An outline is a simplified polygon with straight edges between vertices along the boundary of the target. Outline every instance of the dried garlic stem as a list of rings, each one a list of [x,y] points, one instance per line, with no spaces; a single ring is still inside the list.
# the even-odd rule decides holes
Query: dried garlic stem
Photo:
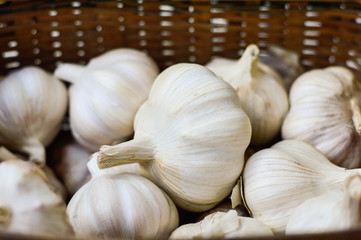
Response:
[[[7,227],[9,225],[11,218],[11,210],[9,208],[3,207],[0,206],[0,228]]]
[[[356,131],[360,134],[361,134],[361,114],[360,105],[357,99],[356,98],[352,98],[350,101],[351,104],[352,118]]]
[[[54,75],[58,77],[67,82],[74,84],[78,78],[77,77],[78,75],[82,75],[80,74],[85,71],[85,67],[81,65],[69,63],[66,63],[62,64],[55,70]]]
[[[127,164],[132,163],[143,163],[151,161],[154,159],[154,154],[152,145],[148,139],[134,139],[127,142],[123,142],[123,143],[111,146],[106,145],[101,147],[99,152],[98,161],[98,167],[101,169],[107,168],[119,165]]]
[[[40,144],[40,141],[36,139],[29,139],[25,145],[23,146],[21,150],[29,156],[29,160],[34,163],[41,167],[45,166],[45,148],[41,142]]]
[[[257,68],[258,70],[257,65],[259,57],[260,50],[259,49],[256,45],[252,44],[246,48],[246,49],[241,58],[237,61],[236,66],[236,76],[242,76],[245,74],[251,74],[251,76],[242,78],[243,79],[242,84],[252,84],[252,82],[257,80],[258,79],[254,77],[250,77],[256,74]]]

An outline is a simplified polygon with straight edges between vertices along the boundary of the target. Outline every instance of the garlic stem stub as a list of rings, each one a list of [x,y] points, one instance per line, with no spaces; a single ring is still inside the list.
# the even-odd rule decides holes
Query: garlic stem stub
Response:
[[[284,233],[288,220],[295,208],[305,201],[313,197],[316,197],[330,190],[342,189],[350,176],[361,175],[361,169],[345,169],[333,164],[320,152],[311,145],[307,143],[297,140],[284,140],[277,143],[271,147],[257,152],[248,159],[245,166],[243,174],[243,179],[245,200],[253,218],[259,220],[267,225],[275,232],[280,233]]]
[[[174,229],[178,227],[179,221],[178,211],[174,203],[164,192],[148,179],[138,175],[123,173],[125,174],[104,174],[93,178],[76,192],[68,204],[67,211],[72,225],[77,236],[81,238],[120,239],[166,239]]]
[[[12,72],[0,80],[0,143],[11,150],[26,153],[29,157],[30,161],[34,162],[41,166],[45,165],[45,147],[53,140],[60,130],[61,126],[67,107],[67,91],[65,85],[59,80],[49,73],[38,67],[32,66],[28,66]]]
[[[138,163],[133,163],[115,166],[108,168],[101,169],[99,168],[97,163],[99,152],[97,152],[91,155],[89,160],[87,163],[87,168],[90,173],[91,177],[95,177],[100,176],[104,174],[115,174],[130,173],[138,175],[141,175],[140,170],[141,172],[141,168],[140,168]]]
[[[251,146],[258,146],[266,144],[273,140],[280,132],[281,127],[283,120],[287,113],[289,106],[288,95],[280,77],[274,70],[259,61],[260,50],[256,44],[249,44],[239,60],[233,60],[221,58],[217,58],[205,65],[221,78],[222,78],[231,85],[237,92],[241,102],[242,107],[249,117],[252,125],[252,131]]]
[[[239,99],[236,92],[229,84],[218,78],[209,70],[201,65],[181,63],[172,66],[163,71],[154,82],[148,100],[140,107],[135,118],[135,134],[132,140],[112,146],[102,146],[99,151],[98,162],[99,168],[106,168],[122,164],[139,163],[141,174],[151,180],[168,193],[178,206],[186,210],[197,212],[208,210],[224,199],[231,191],[241,173],[244,163],[244,153],[250,141],[251,129],[249,118],[240,106]]]
[[[282,139],[295,139],[307,142],[323,153],[332,162],[339,166],[347,168],[361,168],[361,162],[360,154],[361,150],[361,113],[360,109],[361,103],[361,86],[351,71],[344,67],[333,66],[322,69],[316,69],[306,72],[297,78],[291,88],[290,95],[290,109],[282,125]]]
[[[133,123],[134,117],[139,107],[147,98],[151,87],[154,80],[158,74],[159,70],[154,60],[142,52],[134,49],[121,48],[112,50],[94,58],[85,66],[72,63],[64,63],[59,65],[54,73],[55,75],[63,80],[71,83],[70,90],[70,125],[72,133],[78,143],[91,152],[97,151],[101,145],[118,143],[131,139],[133,132]]]

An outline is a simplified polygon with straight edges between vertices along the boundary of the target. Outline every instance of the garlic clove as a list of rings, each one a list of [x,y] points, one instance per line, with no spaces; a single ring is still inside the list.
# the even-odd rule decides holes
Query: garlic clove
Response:
[[[211,239],[216,238],[220,239],[235,238],[239,238],[261,236],[274,236],[272,231],[262,223],[254,219],[247,217],[242,217],[238,216],[236,210],[230,210],[227,212],[216,212],[211,214],[207,216],[202,220],[196,223],[188,224],[183,225],[177,228],[171,235],[169,239]]]
[[[168,193],[178,206],[186,210],[198,212],[207,210],[213,207],[221,201],[230,193],[242,170],[244,162],[244,152],[250,142],[251,129],[249,118],[240,106],[239,99],[234,89],[230,85],[216,77],[211,71],[199,64],[175,64],[162,72],[155,80],[148,99],[139,109],[134,121],[135,131],[134,139],[117,145],[100,147],[98,162],[99,168],[107,168],[118,165],[132,163],[139,163],[142,175],[150,179]]]
[[[20,160],[8,160],[0,163],[0,191],[2,194],[0,200],[0,231],[4,231],[10,233],[14,233],[27,234],[52,237],[56,236],[69,237],[73,235],[73,231],[68,221],[65,204],[60,195],[56,194],[49,185],[46,177],[43,171],[34,164]]]
[[[205,65],[217,75],[224,79],[227,82],[236,90],[240,99],[242,107],[249,117],[252,125],[252,132],[251,145],[256,146],[267,144],[277,137],[280,131],[283,120],[288,111],[288,96],[281,79],[277,73],[272,69],[259,61],[260,50],[256,45],[250,44],[245,51],[240,59],[232,62],[226,59],[214,60]]]
[[[101,145],[129,140],[133,134],[133,121],[135,113],[148,96],[149,92],[154,80],[158,74],[159,70],[156,64],[149,56],[135,49],[114,49],[94,58],[85,66],[69,63],[62,64],[56,69],[54,74],[60,78],[71,83],[70,92],[70,124],[73,135],[80,144],[91,152],[97,151]]]
[[[331,163],[324,155],[309,144],[296,140],[284,140],[274,145],[270,148],[259,151],[253,155],[247,160],[243,173],[243,180],[244,192],[246,203],[252,213],[252,217],[264,223],[275,232],[279,233],[283,233],[288,220],[294,209],[303,202],[308,199],[319,195],[329,190],[342,188],[347,178],[352,175],[361,174],[359,169],[346,170]]]
[[[67,91],[64,84],[52,75],[37,67],[29,66],[12,72],[0,80],[0,143],[11,150],[22,152],[28,155],[30,160],[41,166],[45,165],[45,148],[55,137],[59,131],[67,108]]]
[[[94,237],[107,239],[111,238],[132,239],[156,239],[167,238],[170,234],[178,225],[178,212],[173,202],[165,193],[149,180],[143,177],[132,174],[119,174],[115,175],[103,174],[103,175],[93,178],[81,188],[73,197],[70,201],[67,208],[71,223],[78,237],[85,238]]]

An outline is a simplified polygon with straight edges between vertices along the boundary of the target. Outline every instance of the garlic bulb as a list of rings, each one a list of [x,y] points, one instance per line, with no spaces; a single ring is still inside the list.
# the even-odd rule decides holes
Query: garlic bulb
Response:
[[[286,234],[294,234],[317,233],[339,231],[344,231],[358,229],[361,227],[361,216],[360,212],[361,200],[361,175],[355,175],[349,177],[344,188],[329,191],[316,197],[308,199],[297,207],[290,216],[286,226]]]
[[[168,193],[178,206],[186,210],[195,212],[208,210],[224,199],[231,191],[243,168],[244,162],[244,153],[250,141],[251,129],[249,119],[240,106],[239,99],[235,91],[230,85],[216,77],[211,71],[201,65],[181,63],[169,67],[158,76],[153,85],[148,99],[140,108],[135,119],[135,135],[133,140],[113,146],[102,146],[99,153],[98,166],[104,168],[115,166],[120,164],[139,163],[146,176]]]
[[[361,148],[361,113],[360,109],[361,103],[361,90],[360,85],[355,79],[351,71],[346,68],[333,66],[323,69],[318,69],[309,71],[301,75],[294,83],[290,92],[290,110],[284,121],[282,128],[282,137],[285,139],[298,139],[309,143],[319,150],[332,162],[340,166],[348,168],[357,168],[361,167],[361,160],[360,156]]]
[[[91,153],[75,141],[69,132],[62,132],[67,134],[62,134],[56,139],[52,145],[52,147],[48,149],[49,163],[55,171],[64,184],[65,187],[71,196],[83,185],[90,180],[91,176],[88,170],[87,165]]]
[[[304,70],[300,62],[300,55],[296,52],[289,49],[284,48],[280,46],[272,44],[267,44],[266,54],[260,57],[260,61],[275,70],[280,76],[288,93],[292,85],[296,78],[304,72]]]
[[[286,224],[293,210],[299,205],[309,198],[315,197],[327,191],[343,187],[348,177],[354,175],[361,174],[361,169],[346,170],[333,164],[320,152],[310,145],[304,142],[296,140],[285,140],[276,144],[269,148],[259,151],[253,155],[247,160],[243,173],[244,194],[246,203],[252,214],[252,217],[263,222],[275,232],[284,232]]]
[[[29,155],[30,160],[42,166],[45,164],[45,147],[52,141],[59,131],[67,108],[67,91],[64,84],[53,76],[38,67],[29,66],[12,72],[0,81],[0,144],[2,144],[11,150],[22,152]]]
[[[237,92],[241,102],[242,106],[250,119],[252,127],[252,132],[251,145],[260,145],[268,143],[278,135],[284,118],[288,110],[288,96],[282,81],[277,73],[269,67],[259,62],[259,48],[255,45],[251,43],[246,49],[243,55],[238,61],[234,61],[226,59],[214,59],[205,66],[211,69],[216,74],[232,85]]]
[[[77,236],[83,238],[102,238],[107,239],[111,238],[124,239],[166,239],[170,234],[178,225],[178,212],[173,202],[165,193],[149,180],[143,177],[132,174],[126,174],[110,175],[105,174],[93,178],[81,188],[73,197],[68,204],[67,211],[72,225]]]
[[[98,166],[97,161],[99,154],[99,152],[95,152],[97,153],[92,154],[88,162],[87,163],[87,167],[92,177],[96,177],[105,174],[113,174],[130,173],[138,175],[141,175],[140,171],[143,170],[139,167],[139,163],[133,163],[122,165],[111,167],[112,168],[100,169]]]
[[[0,201],[0,231],[15,233],[64,237],[68,237],[73,235],[73,231],[68,221],[65,204],[60,196],[53,191],[49,186],[45,175],[37,166],[31,163],[20,160],[8,160],[0,163],[0,190],[1,194]]]
[[[45,175],[47,179],[48,183],[55,192],[56,193],[60,194],[64,200],[67,199],[67,192],[65,188],[62,183],[58,180],[51,168],[47,166],[42,166],[41,169]],[[21,156],[16,155],[4,147],[2,145],[0,148],[0,162],[10,160],[25,160],[27,159],[22,159]]]
[[[262,236],[273,236],[273,232],[264,224],[254,219],[247,217],[242,217],[238,216],[236,210],[230,210],[227,212],[216,212],[211,214],[207,216],[202,220],[196,223],[188,224],[183,225],[177,228],[171,235],[169,239],[213,239],[236,238]]]
[[[112,144],[127,140],[133,135],[133,121],[135,113],[148,96],[149,91],[154,80],[159,72],[158,68],[154,61],[144,53],[134,49],[116,49],[105,53],[93,59],[85,66],[74,64],[62,64],[56,69],[54,74],[60,78],[71,83],[70,92],[70,124],[73,135],[80,144],[91,152],[97,151],[102,144]]]

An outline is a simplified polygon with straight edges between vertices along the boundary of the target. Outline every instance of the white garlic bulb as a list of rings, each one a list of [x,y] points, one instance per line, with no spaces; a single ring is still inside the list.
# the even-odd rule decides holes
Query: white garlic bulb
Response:
[[[87,165],[91,153],[79,144],[75,140],[70,131],[62,131],[56,138],[49,148],[47,148],[48,165],[52,168],[61,181],[63,182],[66,189],[70,196],[71,196],[82,186],[88,181],[90,180],[91,176],[88,170]]]
[[[65,204],[61,197],[52,190],[48,183],[45,175],[38,167],[30,162],[19,160],[8,160],[0,163],[0,190],[1,194],[0,201],[0,231],[25,234],[64,237],[68,237],[73,235],[73,231],[68,221]]]
[[[307,200],[295,208],[288,221],[286,227],[286,234],[299,234],[318,233],[339,231],[347,231],[361,228],[361,182],[361,175],[356,175],[348,177],[345,187],[341,189],[332,190],[313,198]]]
[[[206,66],[227,82],[230,83],[237,92],[241,102],[242,106],[250,119],[252,127],[252,132],[251,145],[260,145],[268,143],[272,140],[279,134],[283,120],[286,115],[289,106],[287,93],[279,76],[276,72],[266,65],[259,62],[259,57],[260,49],[255,45],[251,44],[246,49],[242,56],[238,61],[220,58],[211,61]]]
[[[0,82],[0,144],[2,144],[11,150],[22,152],[29,155],[30,160],[40,165],[45,165],[45,147],[52,141],[59,131],[67,108],[67,91],[65,85],[52,75],[37,67],[29,66],[12,72],[5,77]]]
[[[68,63],[59,65],[54,74],[60,78],[71,83],[70,92],[70,124],[71,130],[76,140],[84,147],[92,152],[97,151],[102,144],[112,144],[127,140],[133,135],[133,120],[136,112],[140,106],[146,99],[152,84],[159,72],[158,68],[154,61],[147,55],[137,50],[124,48],[112,50],[92,59],[86,66]]]
[[[65,188],[62,183],[58,180],[54,173],[52,169],[45,165],[46,166],[41,167],[41,169],[45,175],[47,179],[48,183],[55,192],[56,193],[60,194],[64,200],[67,199],[67,194],[68,194]],[[25,161],[27,159],[22,159],[21,156],[16,155],[1,145],[0,150],[0,162],[10,160],[23,160]]]
[[[211,214],[207,216],[202,220],[196,223],[186,224],[179,227],[174,231],[172,233],[169,239],[216,239],[239,238],[261,236],[274,236],[272,231],[268,227],[262,223],[254,219],[247,217],[241,217],[237,215],[237,211],[233,210],[229,210],[228,212],[216,212]]]
[[[130,173],[138,175],[142,175],[139,173],[143,170],[141,169],[138,163],[132,163],[123,165],[115,166],[110,168],[100,169],[98,166],[97,161],[99,154],[99,152],[97,152],[91,155],[89,160],[87,163],[87,167],[92,177],[96,177],[105,174],[113,174]]]
[[[360,156],[361,150],[361,113],[360,109],[361,103],[361,89],[360,85],[355,79],[351,71],[346,68],[333,66],[323,69],[317,69],[309,71],[301,75],[294,83],[290,92],[290,110],[284,121],[282,128],[282,137],[285,139],[295,139],[307,142],[315,147],[319,150],[332,162],[340,166],[348,168],[356,168],[361,167],[361,160]]]
[[[337,166],[330,162],[323,154],[307,143],[297,140],[284,140],[269,148],[259,151],[253,155],[247,160],[243,173],[244,194],[246,203],[252,214],[252,217],[263,222],[275,232],[284,232],[286,224],[294,209],[306,200],[310,198],[315,197],[327,191],[344,187],[345,182],[349,176],[356,175],[361,173],[361,169],[353,169],[347,170]]]
[[[244,163],[244,153],[250,141],[251,129],[249,118],[241,108],[237,94],[231,86],[218,78],[208,69],[197,64],[180,63],[172,66],[163,71],[155,80],[148,99],[140,108],[135,119],[135,135],[133,140],[112,146],[101,146],[98,162],[100,169],[128,163],[139,163],[141,168],[146,172],[146,176],[168,193],[178,206],[190,211],[204,211],[210,209],[225,198],[231,191],[241,173]]]
[[[68,204],[67,211],[72,225],[77,236],[83,238],[102,238],[107,239],[111,238],[130,239],[158,239],[167,238],[170,234],[178,225],[178,213],[174,203],[165,193],[149,180],[143,177],[132,174],[122,174],[112,175],[104,174],[93,178],[76,192]]]
[[[268,44],[265,55],[260,56],[260,61],[265,64],[269,66],[277,72],[280,76],[285,87],[288,92],[296,78],[305,71],[301,65],[300,57],[299,53],[289,49],[276,45],[272,44]]]

